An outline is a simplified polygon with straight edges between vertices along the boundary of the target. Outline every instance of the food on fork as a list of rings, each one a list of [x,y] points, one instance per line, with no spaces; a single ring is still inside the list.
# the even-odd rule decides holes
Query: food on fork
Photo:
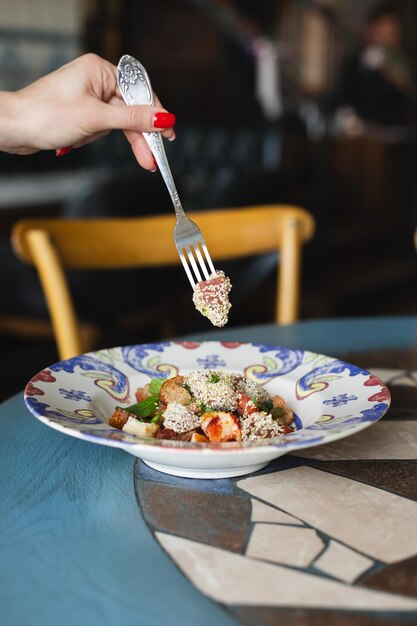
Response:
[[[228,296],[232,286],[230,280],[223,271],[219,270],[210,275],[208,280],[198,282],[194,289],[193,300],[195,307],[199,311],[211,321],[214,326],[222,327],[228,322],[228,314],[231,307]]]
[[[169,379],[155,378],[148,384],[136,390],[137,404],[123,408],[117,406],[109,421],[110,425],[123,431],[143,437],[205,443],[215,443],[249,441],[278,437],[295,430],[293,412],[279,394],[271,396],[262,386],[240,374],[225,371],[209,370],[195,370],[184,376],[178,375]]]
[[[157,132],[144,132],[143,136],[153,155],[155,162],[165,182],[173,204],[176,216],[174,232],[174,241],[188,278],[197,294],[194,300],[196,308],[216,326],[224,326],[227,322],[227,316],[231,305],[228,300],[228,296],[231,286],[230,281],[225,277],[223,272],[216,272],[201,232],[197,225],[187,217],[181,203],[167,158],[161,133]],[[129,55],[122,55],[117,67],[117,80],[120,92],[127,105],[154,105],[154,95],[150,80],[145,68],[138,60]],[[195,286],[195,278],[201,278],[198,268],[199,263],[205,277],[209,272],[213,272],[206,281],[200,281]],[[187,259],[189,259],[195,274],[194,278]]]

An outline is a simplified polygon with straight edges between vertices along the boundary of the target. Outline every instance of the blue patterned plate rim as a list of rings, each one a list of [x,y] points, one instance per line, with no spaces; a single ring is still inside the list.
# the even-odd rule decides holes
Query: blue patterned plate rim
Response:
[[[38,372],[25,386],[24,399],[30,412],[43,423],[70,436],[97,443],[137,452],[150,446],[164,448],[169,455],[180,449],[206,454],[217,452],[257,451],[261,448],[277,448],[286,452],[330,442],[353,434],[371,425],[382,417],[389,408],[391,400],[389,391],[383,382],[369,371],[345,361],[321,354],[278,346],[247,342],[189,341],[164,341],[98,350],[58,362]],[[223,369],[240,372],[266,387],[269,391],[283,395],[295,413],[296,431],[279,438],[237,443],[206,444],[139,438],[110,427],[107,422],[116,405],[127,406],[133,402],[135,389],[157,376],[169,378],[179,373],[186,373],[193,369]]]

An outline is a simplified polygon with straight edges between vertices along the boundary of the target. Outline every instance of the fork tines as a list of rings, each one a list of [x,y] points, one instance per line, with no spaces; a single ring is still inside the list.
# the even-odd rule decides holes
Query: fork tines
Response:
[[[215,269],[212,261],[204,241],[199,241],[189,245],[186,247],[177,247],[179,255],[188,278],[194,289],[197,283],[210,278],[210,275],[215,273]]]

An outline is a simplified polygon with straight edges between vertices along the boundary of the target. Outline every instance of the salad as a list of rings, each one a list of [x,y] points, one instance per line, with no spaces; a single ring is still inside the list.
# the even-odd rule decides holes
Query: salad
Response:
[[[215,370],[194,370],[186,376],[178,375],[169,379],[155,378],[143,387],[138,388],[135,394],[137,402],[129,407],[117,407],[109,421],[110,425],[125,432],[144,437],[196,442],[206,442],[253,441],[281,436],[295,430],[293,412],[280,395],[270,395],[262,386],[240,374]]]

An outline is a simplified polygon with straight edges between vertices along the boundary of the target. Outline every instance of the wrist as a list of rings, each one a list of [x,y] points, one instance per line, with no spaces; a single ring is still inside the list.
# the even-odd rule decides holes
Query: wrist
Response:
[[[24,153],[24,143],[21,136],[21,120],[18,112],[19,106],[19,98],[17,92],[10,92],[0,91],[0,151],[12,153]]]

